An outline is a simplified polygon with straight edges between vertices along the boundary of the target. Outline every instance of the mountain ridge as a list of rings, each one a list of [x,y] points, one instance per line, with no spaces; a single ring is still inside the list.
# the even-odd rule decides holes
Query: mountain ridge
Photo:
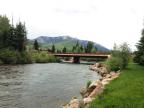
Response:
[[[56,45],[54,46],[59,49],[64,47],[64,46],[70,49],[71,48],[78,42],[80,42],[78,43],[84,47],[87,45],[88,41],[89,40],[83,40],[76,38],[74,38],[70,36],[54,36],[56,37],[48,36],[40,36],[34,39],[30,39],[31,43],[32,42],[35,40],[37,40],[39,44],[43,47],[48,48],[49,48],[53,45],[52,44]],[[102,51],[106,52],[104,51],[109,51],[109,49],[95,42],[92,43],[94,43],[94,47],[96,47],[98,51]]]

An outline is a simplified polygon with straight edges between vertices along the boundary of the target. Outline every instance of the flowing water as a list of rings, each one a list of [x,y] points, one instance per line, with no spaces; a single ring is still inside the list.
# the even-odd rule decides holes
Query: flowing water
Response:
[[[80,97],[79,91],[81,87],[85,86],[88,80],[95,80],[99,78],[99,77],[96,73],[91,71],[88,69],[88,65],[78,64],[65,64],[53,63],[49,63],[47,64],[31,64],[27,65],[9,66],[0,66],[0,108],[58,108],[64,103],[69,101],[72,97],[77,96],[75,97]]]

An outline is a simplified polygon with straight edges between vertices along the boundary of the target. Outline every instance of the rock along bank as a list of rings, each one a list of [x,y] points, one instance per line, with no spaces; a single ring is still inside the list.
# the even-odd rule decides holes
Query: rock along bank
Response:
[[[105,85],[109,84],[110,81],[116,78],[120,75],[120,71],[115,72],[113,71],[109,72],[111,71],[108,71],[107,66],[105,64],[99,63],[97,63],[93,65],[90,65],[89,69],[93,71],[99,73],[97,74],[101,75],[101,78],[98,80],[94,81],[91,83],[90,84],[88,87],[83,87],[80,91],[81,96],[82,94],[82,99],[72,98],[68,104],[62,106],[62,108],[88,108],[90,103],[95,99],[95,97],[101,94],[105,88]]]

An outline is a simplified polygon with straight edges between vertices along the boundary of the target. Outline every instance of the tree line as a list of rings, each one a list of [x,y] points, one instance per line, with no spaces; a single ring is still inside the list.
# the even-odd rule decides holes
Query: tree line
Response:
[[[87,45],[85,47],[81,45],[79,45],[81,44],[77,41],[75,45],[73,46],[71,50],[66,50],[68,49],[64,46],[61,50],[57,49],[56,48],[54,44],[51,45],[53,46],[49,49],[48,50],[49,52],[54,53],[71,53],[69,52],[74,53],[94,53],[98,50],[96,49],[98,48],[94,47],[94,43],[90,41],[88,41]],[[37,40],[35,40],[33,44],[33,48],[36,50],[40,50],[40,46]]]
[[[0,65],[1,63],[1,62],[5,64],[9,64],[24,63],[30,63],[31,61],[30,55],[26,52],[27,35],[25,24],[25,23],[20,22],[20,21],[14,25],[13,23],[11,24],[10,25],[10,21],[7,16],[3,15],[5,16],[0,15]]]
[[[11,25],[9,19],[5,16],[0,16],[0,46],[1,50],[3,48],[11,48],[9,49],[15,50],[21,52],[25,50],[26,50],[26,46],[27,36],[26,36],[27,34],[26,30],[25,23],[23,23],[19,21],[15,26],[12,23]]]

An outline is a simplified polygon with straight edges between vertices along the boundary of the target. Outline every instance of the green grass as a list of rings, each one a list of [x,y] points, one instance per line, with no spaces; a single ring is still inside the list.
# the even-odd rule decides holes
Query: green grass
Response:
[[[116,80],[111,81],[111,83],[107,85],[104,91],[100,96],[96,97],[96,99],[91,103],[90,108],[144,108],[144,67],[140,66],[136,64],[130,63],[132,64],[129,64],[128,68],[122,71],[122,73],[119,78],[115,79]]]

